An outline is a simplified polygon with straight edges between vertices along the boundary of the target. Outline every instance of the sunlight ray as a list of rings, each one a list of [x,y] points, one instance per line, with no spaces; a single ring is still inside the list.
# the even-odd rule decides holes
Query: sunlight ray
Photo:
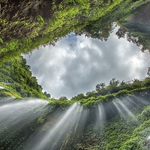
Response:
[[[33,145],[31,143],[31,146],[32,150],[39,150],[43,149],[46,150],[50,149],[53,150],[57,150],[62,144],[62,142],[67,134],[70,132],[76,131],[76,126],[77,126],[81,116],[82,111],[82,107],[79,104],[75,103],[58,119],[58,121],[40,138],[40,142],[36,142],[39,144]],[[38,133],[34,138],[38,140]]]

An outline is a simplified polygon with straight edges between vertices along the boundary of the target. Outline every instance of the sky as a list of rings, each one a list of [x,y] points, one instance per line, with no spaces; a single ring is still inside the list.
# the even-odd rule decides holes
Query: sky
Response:
[[[41,46],[39,50],[35,50],[30,54],[23,56],[27,59],[27,64],[31,66],[31,70],[33,75],[37,78],[38,83],[42,86],[43,90],[51,94],[51,97],[58,98],[65,96],[69,99],[74,96],[80,93],[86,94],[87,92],[95,90],[96,84],[100,83],[104,83],[108,85],[111,79],[115,78],[120,81],[131,81],[134,79],[144,79],[147,75],[147,69],[150,65],[150,54],[147,52],[141,52],[139,48],[134,44],[129,42],[124,38],[119,39],[115,34],[117,30],[117,27],[107,41],[101,41],[97,39],[88,38],[83,35],[81,36],[77,36],[73,33],[70,34],[58,41],[55,46],[49,45],[45,47]]]

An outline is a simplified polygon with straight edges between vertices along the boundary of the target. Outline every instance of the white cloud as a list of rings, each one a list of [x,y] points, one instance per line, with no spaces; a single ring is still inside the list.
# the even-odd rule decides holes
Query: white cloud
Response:
[[[33,51],[31,57],[29,58],[26,56],[28,64],[30,65],[34,76],[38,77],[38,82],[42,85],[43,89],[50,93],[53,97],[59,98],[62,94],[70,98],[79,93],[85,93],[94,89],[96,84],[104,82],[104,83],[108,84],[110,80],[114,77],[119,80],[131,80],[137,78],[144,78],[146,75],[147,67],[149,66],[150,62],[149,56],[145,53],[140,52],[138,47],[124,39],[118,39],[114,31],[107,42],[103,42],[96,39],[88,38],[83,35],[81,36],[75,36],[73,33],[57,42],[55,47],[53,46],[42,47],[38,50]]]

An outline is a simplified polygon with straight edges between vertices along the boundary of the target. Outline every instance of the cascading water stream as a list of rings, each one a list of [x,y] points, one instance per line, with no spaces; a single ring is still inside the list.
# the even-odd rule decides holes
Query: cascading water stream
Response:
[[[60,148],[63,141],[67,135],[68,134],[69,136],[69,132],[73,132],[73,130],[76,130],[76,126],[78,123],[80,119],[82,112],[82,108],[79,104],[75,103],[58,119],[58,121],[51,128],[42,136],[41,137],[39,132],[39,134],[37,133],[34,137],[32,136],[32,140],[34,138],[34,139],[36,142],[36,144],[31,143],[29,139],[27,143],[28,147],[29,145],[28,149],[37,150],[56,150]],[[40,136],[40,138],[38,137]]]
[[[122,117],[124,113],[122,111],[118,105],[115,101],[112,101],[114,105],[117,109],[119,113],[120,116]]]
[[[106,120],[106,115],[105,117],[106,114],[105,113],[104,106],[101,104],[100,104],[96,107],[98,107],[98,109],[96,121],[96,127],[104,126],[102,125],[104,124]]]
[[[135,101],[136,103],[147,106],[148,105],[150,104],[149,102],[144,99],[134,95],[131,96],[135,99]]]
[[[65,110],[57,108],[52,111],[48,108],[52,108],[50,104],[49,107],[45,107],[48,103],[48,102],[41,100],[36,99],[30,100],[11,101],[0,106],[0,144],[3,145],[3,141],[7,141],[9,138],[13,138],[13,135],[18,135],[19,131],[23,130],[28,127],[32,127],[30,123],[34,121],[35,128],[33,130],[30,128],[27,135],[22,143],[27,150],[66,150],[70,143],[74,144],[74,139],[76,142],[76,138],[82,137],[83,135],[88,136],[86,133],[87,131],[92,129],[93,134],[97,136],[101,136],[100,140],[101,139],[105,139],[105,125],[107,125],[107,122],[117,115],[118,115],[125,120],[127,124],[131,121],[135,124],[138,124],[138,121],[134,114],[130,111],[134,105],[137,108],[139,108],[132,97],[127,97],[123,98],[117,98],[109,102],[99,104],[92,108],[85,108],[78,103],[75,103]],[[39,124],[38,122],[39,116],[43,115],[43,113],[47,113],[47,117],[43,122]],[[21,145],[12,144],[11,147],[12,150],[16,150],[17,148],[21,149]]]
[[[4,105],[11,102],[15,101],[15,98],[13,97],[0,97],[0,108],[3,104]]]
[[[6,139],[7,139],[7,137],[12,135],[16,133],[21,129],[26,126],[31,122],[36,119],[37,119],[40,114],[44,112],[42,111],[41,113],[39,109],[44,109],[44,108],[48,103],[48,102],[43,100],[39,100],[33,99],[35,100],[22,100],[8,103],[1,106],[0,107],[0,141]],[[6,135],[5,130],[5,129],[9,130],[9,135]]]
[[[121,117],[125,118],[126,120],[126,115],[125,114],[129,115],[134,121],[138,123],[138,121],[136,117],[134,115],[128,108],[126,105],[127,104],[123,101],[126,101],[127,103],[126,99],[121,100],[117,98],[114,100],[113,99],[113,103],[117,109]],[[131,103],[130,105],[132,105]],[[128,104],[129,106],[129,103]]]

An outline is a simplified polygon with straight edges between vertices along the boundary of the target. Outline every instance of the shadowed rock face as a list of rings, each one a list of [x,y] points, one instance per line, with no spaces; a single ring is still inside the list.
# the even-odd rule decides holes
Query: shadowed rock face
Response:
[[[150,34],[150,12],[149,14],[150,6],[150,2],[146,4],[139,8],[135,14],[129,18],[128,23],[126,25],[127,27],[134,28],[136,30],[144,32],[149,32]]]
[[[8,3],[8,0],[0,0],[0,3]]]
[[[20,0],[16,1],[12,0],[8,1],[9,0],[3,1],[0,0],[1,8],[1,12],[2,14],[0,15],[1,17],[5,17],[6,19],[6,15],[8,16],[12,16],[10,17],[11,21],[14,17],[18,16],[17,17],[21,16],[19,17],[26,17],[24,16],[32,17],[30,16],[34,17],[38,15],[40,15],[44,17],[45,18],[49,18],[50,16],[51,15],[46,15],[45,12],[45,10],[47,14],[51,13],[51,5],[52,1],[50,0],[51,1],[43,0]]]
[[[39,15],[46,19],[50,18],[53,14],[52,9],[52,1],[42,0],[21,0],[17,1],[11,0],[7,2],[7,0],[5,2],[5,3],[0,1],[0,18],[3,20],[8,20],[6,21],[8,22],[1,24],[1,37],[3,40],[4,41],[8,41],[11,39],[9,38],[21,39],[25,37],[27,37],[31,34],[31,30],[34,30],[38,25],[36,22],[37,18]],[[34,27],[30,26],[25,26],[24,24],[20,23],[15,24],[15,22],[23,22],[23,21],[27,23],[28,24],[32,24],[34,21],[35,26]],[[6,29],[7,27],[7,31]]]

